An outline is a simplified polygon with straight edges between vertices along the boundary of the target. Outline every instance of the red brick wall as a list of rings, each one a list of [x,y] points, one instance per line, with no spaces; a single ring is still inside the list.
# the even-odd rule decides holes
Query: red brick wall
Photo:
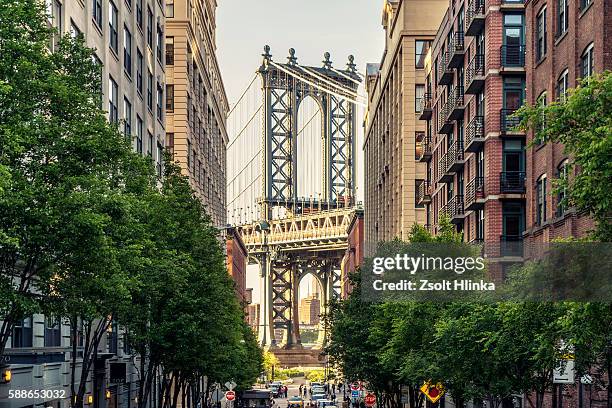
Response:
[[[363,263],[364,255],[364,222],[363,213],[357,213],[356,217],[350,228],[348,235],[348,248],[342,262],[342,296],[345,297],[351,292],[351,286],[348,279],[349,274],[355,272],[357,268]]]
[[[575,87],[580,76],[581,56],[590,43],[594,44],[594,66],[596,73],[612,67],[612,58],[608,39],[606,48],[606,35],[612,34],[612,4],[608,1],[596,0],[584,11],[579,10],[579,1],[570,1],[569,28],[565,34],[557,38],[557,24],[558,2],[553,0],[527,0],[526,5],[526,42],[527,46],[526,65],[526,103],[535,104],[542,92],[546,90],[548,103],[557,98],[556,87],[558,79],[565,69],[569,70],[569,87]],[[557,206],[557,196],[553,191],[552,180],[557,176],[559,164],[567,157],[561,144],[549,144],[527,149],[527,186],[526,223],[529,239],[534,242],[546,242],[552,239],[571,236],[583,236],[593,228],[593,222],[584,215],[569,211],[562,217],[558,217],[555,213]],[[547,54],[541,61],[535,61],[535,47],[536,17],[545,5],[547,16]],[[547,221],[541,226],[537,226],[535,220],[535,184],[544,173],[547,177],[547,190],[546,205]],[[528,144],[533,140],[533,133],[529,132],[527,136]]]
[[[226,243],[227,264],[228,272],[235,282],[236,294],[241,303],[245,304],[247,299],[246,286],[246,276],[247,252],[237,232],[233,229],[228,231]]]

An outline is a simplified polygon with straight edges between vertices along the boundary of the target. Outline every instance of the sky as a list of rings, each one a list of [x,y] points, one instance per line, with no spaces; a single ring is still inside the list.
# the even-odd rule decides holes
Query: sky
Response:
[[[353,54],[359,71],[365,73],[365,62],[379,62],[382,56],[384,45],[384,33],[381,24],[382,0],[218,0],[217,21],[217,55],[230,104],[237,100],[252,78],[254,73],[261,64],[263,47],[270,44],[273,60],[286,62],[289,48],[295,48],[299,63],[304,65],[321,66],[324,52],[329,51],[335,68],[345,68],[349,54]]]
[[[274,61],[286,62],[289,48],[295,48],[299,64],[313,66],[322,66],[323,54],[330,51],[333,67],[345,70],[349,55],[354,55],[358,71],[364,74],[366,62],[380,62],[384,48],[384,33],[381,22],[383,0],[218,0],[217,19],[217,55],[230,106],[236,102],[247,87],[261,63],[264,45],[270,45]],[[247,287],[253,288],[253,303],[259,303],[260,283],[256,266],[249,266],[247,273]],[[306,296],[312,283],[307,277],[300,286],[300,297]],[[358,163],[357,175],[358,201],[361,194],[359,188],[362,171]],[[361,151],[362,135],[358,135],[357,146]],[[359,153],[356,161],[362,160]]]

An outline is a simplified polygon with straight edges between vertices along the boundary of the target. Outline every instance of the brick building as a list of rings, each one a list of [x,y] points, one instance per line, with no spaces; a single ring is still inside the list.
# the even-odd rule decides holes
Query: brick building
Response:
[[[228,272],[235,284],[236,295],[239,301],[245,310],[247,306],[251,301],[252,295],[246,287],[246,282],[247,264],[248,252],[240,235],[235,228],[228,228],[225,230],[226,256],[226,261]]]
[[[426,93],[420,118],[426,121],[426,132],[420,146],[420,161],[427,163],[426,178],[417,190],[417,202],[425,205],[430,230],[436,232],[440,218],[446,215],[463,235],[466,242],[486,242],[490,253],[504,257],[515,257],[525,226],[525,135],[514,130],[517,121],[509,116],[523,104],[525,85],[525,30],[524,5],[522,0],[451,0],[427,59]]]
[[[366,84],[368,95],[368,109],[365,125],[364,159],[365,165],[365,220],[366,255],[373,252],[377,242],[396,238],[405,238],[415,223],[425,224],[425,209],[415,203],[416,185],[425,179],[425,166],[416,160],[416,139],[422,135],[425,128],[423,123],[418,120],[418,109],[425,87],[424,59],[446,6],[446,0],[386,0],[383,9],[382,24],[385,30],[385,48],[380,64],[368,64]]]
[[[215,226],[223,228],[226,224],[226,148],[228,139],[226,127],[226,118],[229,107],[216,58],[215,22],[217,5],[215,0],[166,0],[166,76],[167,80],[166,91],[167,127],[166,144],[173,153],[174,160],[179,162],[192,187],[205,206]]]
[[[530,104],[547,103],[564,98],[567,89],[576,87],[580,78],[612,68],[612,52],[609,44],[612,39],[612,3],[604,0],[527,0],[525,13],[528,28],[526,35],[527,50],[526,55],[527,78],[526,102]],[[579,214],[563,202],[563,192],[554,191],[553,180],[562,177],[567,177],[567,157],[561,144],[546,144],[527,149],[527,174],[526,237],[532,242],[547,242],[559,237],[582,236],[593,228],[593,221],[584,214]],[[533,139],[533,133],[529,132],[527,140],[528,145]]]

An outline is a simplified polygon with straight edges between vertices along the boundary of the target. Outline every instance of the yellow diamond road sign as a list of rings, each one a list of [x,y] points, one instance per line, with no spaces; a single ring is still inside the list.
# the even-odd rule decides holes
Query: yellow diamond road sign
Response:
[[[444,387],[441,383],[433,384],[429,380],[421,386],[420,391],[433,403],[435,403],[444,395],[445,391]]]

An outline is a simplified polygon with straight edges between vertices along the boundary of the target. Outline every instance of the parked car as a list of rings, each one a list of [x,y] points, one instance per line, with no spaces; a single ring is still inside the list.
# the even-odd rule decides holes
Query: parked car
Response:
[[[250,390],[247,390],[242,393],[241,398],[242,406],[246,408],[271,408],[272,404],[272,394],[270,390],[254,389]]]
[[[271,392],[274,398],[278,398],[280,393],[280,387],[282,387],[278,384],[273,383],[273,384],[270,385],[269,389]]]
[[[317,408],[324,408],[335,405],[334,404],[334,402],[330,400],[326,399],[321,399],[317,401]]]
[[[288,408],[303,408],[304,402],[302,398],[295,396],[288,399]]]

